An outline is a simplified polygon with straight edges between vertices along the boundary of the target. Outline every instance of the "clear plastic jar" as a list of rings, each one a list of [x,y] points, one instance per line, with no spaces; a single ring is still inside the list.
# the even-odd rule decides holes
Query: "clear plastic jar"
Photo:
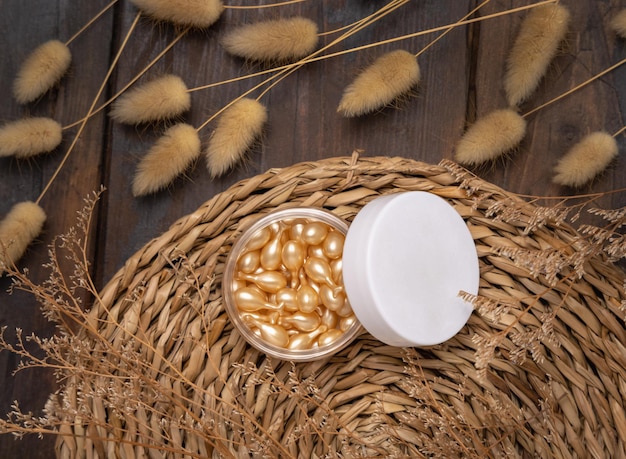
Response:
[[[348,228],[347,222],[325,210],[307,207],[279,210],[262,217],[243,233],[233,246],[226,262],[222,288],[225,307],[236,328],[250,344],[268,355],[284,360],[309,361],[333,354],[346,346],[358,335],[362,328],[351,308],[343,287],[342,270],[343,244]]]

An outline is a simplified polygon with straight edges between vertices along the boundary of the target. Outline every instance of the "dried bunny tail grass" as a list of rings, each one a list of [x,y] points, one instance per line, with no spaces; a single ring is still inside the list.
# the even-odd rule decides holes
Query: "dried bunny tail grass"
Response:
[[[610,23],[611,28],[622,38],[626,39],[626,9],[623,9],[617,13],[613,18]]]
[[[474,166],[495,159],[518,145],[525,135],[527,123],[523,117],[513,110],[509,109],[500,109],[492,112],[480,119],[468,129],[456,145],[456,159],[460,164]]]
[[[15,264],[22,256],[31,242],[40,234],[46,219],[46,215],[43,209],[35,203],[30,201],[26,201],[14,205],[11,210],[0,223],[0,274]]]
[[[121,123],[136,124],[173,118],[189,110],[191,105],[191,98],[187,87],[180,77],[173,75],[165,75],[135,88],[124,94],[114,102],[110,115],[114,120]]]
[[[242,98],[236,102],[223,112],[219,118],[217,125],[209,141],[206,152],[207,164],[211,177],[217,177],[224,173],[240,160],[255,140],[261,135],[263,127],[267,120],[267,110],[259,101],[248,98]]]
[[[18,103],[23,104],[34,101],[56,85],[67,71],[71,62],[71,53],[67,45],[57,40],[50,40],[37,47],[27,58],[23,63],[17,75],[13,85],[13,94]]]
[[[246,25],[236,28],[227,33],[222,40],[222,44],[228,53],[254,61],[285,62],[303,57],[314,51],[318,42],[318,27],[312,20],[302,17],[264,21]]]
[[[513,107],[524,101],[537,87],[564,38],[568,28],[570,17],[570,12],[565,6],[558,4],[550,4],[532,9],[523,21],[507,62],[507,69],[504,79],[504,86],[509,104]]]
[[[50,118],[40,117],[32,117],[19,120],[6,124],[0,128],[0,157],[9,156],[15,156],[19,158],[24,158],[51,151],[55,149],[62,141],[62,126],[56,121]]]
[[[373,111],[382,108],[410,90],[419,83],[420,71],[416,58],[413,54],[403,50],[395,50],[381,56],[362,72],[357,77],[345,90],[337,109],[345,117],[359,116]]]
[[[220,0],[130,0],[134,5],[146,14],[154,19],[162,21],[170,22],[177,25],[194,27],[199,28],[205,28],[210,26],[218,20],[224,10],[224,6]]]
[[[569,150],[559,161],[554,169],[556,174],[553,178],[553,181],[558,184],[573,187],[578,187],[587,183],[606,168],[610,163],[618,154],[618,144],[614,137],[605,132],[595,132],[586,136]]]
[[[149,151],[139,164],[132,186],[133,195],[136,197],[152,193],[164,188],[187,169],[194,160],[199,157],[201,150],[201,143],[197,130],[189,124],[177,124],[168,129]]]

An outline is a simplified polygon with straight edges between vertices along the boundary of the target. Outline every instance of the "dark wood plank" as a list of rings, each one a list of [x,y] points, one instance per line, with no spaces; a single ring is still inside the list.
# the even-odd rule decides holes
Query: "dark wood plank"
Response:
[[[0,40],[3,58],[0,75],[3,103],[0,109],[2,123],[28,116],[48,116],[66,125],[83,118],[97,93],[107,70],[111,44],[113,13],[103,17],[69,46],[73,56],[70,71],[58,87],[36,102],[23,106],[16,104],[11,97],[12,82],[21,62],[31,50],[50,39],[67,40],[96,14],[108,2],[104,0],[89,2],[49,1],[0,2]],[[29,270],[33,279],[41,283],[48,275],[41,265],[48,260],[47,247],[57,235],[65,232],[76,223],[76,212],[83,207],[83,198],[101,185],[101,167],[105,142],[104,115],[93,117],[86,126],[76,147],[52,186],[42,199],[41,204],[48,216],[44,231],[31,247],[21,261],[20,266]],[[77,131],[75,127],[65,131],[63,143],[57,151],[40,157],[19,161],[12,158],[0,158],[0,215],[4,216],[15,203],[26,200],[36,200],[54,173]],[[50,371],[24,371],[12,376],[18,362],[15,356],[3,351],[0,355],[0,411],[3,415],[8,412],[13,401],[18,399],[23,410],[39,412],[55,385],[55,378]],[[34,332],[47,337],[54,331],[53,324],[47,321],[40,312],[38,303],[30,295],[20,291],[10,296],[6,292],[11,280],[3,276],[0,281],[0,327],[7,326],[7,337],[13,336],[15,328],[21,328],[25,335]],[[50,436],[41,440],[31,437],[23,441],[16,441],[9,435],[0,436],[0,457],[51,457],[55,439]]]
[[[173,222],[237,181],[276,167],[350,153],[360,148],[364,155],[398,155],[433,163],[454,156],[454,144],[470,122],[494,109],[506,107],[502,83],[506,57],[524,12],[455,29],[418,58],[423,78],[418,91],[396,107],[356,119],[343,119],[335,111],[344,88],[358,72],[380,54],[399,47],[417,53],[438,35],[429,34],[309,64],[274,87],[261,101],[268,106],[269,120],[263,139],[242,164],[222,178],[210,179],[203,158],[168,190],[143,198],[132,198],[131,185],[137,163],[162,132],[164,125],[133,127],[118,125],[102,113],[91,120],[60,176],[41,202],[49,216],[44,232],[20,262],[39,281],[43,280],[48,243],[75,223],[75,212],[82,207],[82,198],[103,184],[107,187],[100,203],[93,236],[92,262],[97,285],[101,288],[136,250],[164,232]],[[87,2],[29,0],[17,1],[0,0],[0,46],[4,57],[0,69],[1,123],[27,115],[51,116],[67,124],[83,117],[138,12],[128,1],[121,1],[71,46],[75,58],[71,71],[59,88],[35,103],[21,108],[10,97],[11,82],[26,53],[49,38],[67,39],[108,2],[102,0]],[[582,90],[528,117],[530,132],[518,150],[492,166],[475,169],[480,176],[514,192],[548,195],[572,192],[551,184],[552,168],[557,159],[586,132],[604,129],[613,133],[626,122],[626,68],[620,68]],[[227,9],[219,22],[206,31],[191,31],[142,77],[141,82],[168,72],[181,76],[190,88],[247,74],[263,68],[225,54],[218,41],[232,26],[263,19],[300,14],[315,20],[322,31],[334,30],[367,15],[385,3],[356,0],[309,1],[279,8],[244,10]],[[609,30],[607,22],[624,4],[619,0],[563,0],[572,10],[572,25],[565,49],[559,54],[536,93],[520,109],[526,112],[626,57],[626,44]],[[458,21],[480,1],[427,0],[411,3],[331,49],[338,51]],[[76,129],[71,129],[58,152],[28,161],[0,158],[0,217],[17,201],[36,199],[60,161]],[[129,39],[107,89],[108,96],[124,86],[177,36],[176,28],[141,17]],[[39,410],[54,387],[52,375],[29,371],[12,376],[17,363],[13,356],[0,352],[0,416],[10,409],[11,400],[19,399],[25,409]],[[34,299],[25,293],[5,294],[10,281],[3,277],[0,281],[0,326],[48,335],[54,330],[43,318]],[[238,95],[264,80],[259,77],[192,93],[192,109],[183,119],[196,127]],[[8,436],[0,436],[0,457],[51,457],[53,440],[16,442]],[[583,191],[612,190],[626,186],[626,164],[621,156],[606,174]],[[492,0],[479,14],[484,15],[527,4],[532,1]],[[625,206],[624,192],[602,200],[604,206]],[[205,142],[214,127],[214,122],[200,132]],[[626,147],[623,135],[618,139],[622,153]]]

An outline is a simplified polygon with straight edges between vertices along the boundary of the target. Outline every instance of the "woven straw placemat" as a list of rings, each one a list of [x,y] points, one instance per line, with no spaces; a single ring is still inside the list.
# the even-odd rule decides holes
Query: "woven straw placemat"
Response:
[[[564,457],[625,457],[626,335],[621,307],[624,300],[623,272],[598,254],[584,263],[584,275],[578,279],[568,267],[553,279],[514,263],[501,248],[557,249],[562,253],[575,253],[581,235],[565,223],[548,223],[529,229],[537,208],[447,162],[436,166],[398,157],[359,157],[355,154],[272,170],[243,181],[220,193],[134,254],[106,286],[90,314],[92,353],[108,364],[65,380],[70,395],[64,405],[78,404],[76,417],[66,420],[57,443],[58,457]],[[404,349],[387,346],[364,333],[355,342],[333,357],[301,364],[271,360],[245,343],[229,322],[221,302],[221,279],[225,258],[238,235],[262,214],[281,208],[304,206],[323,207],[350,221],[365,204],[380,195],[413,190],[429,191],[446,199],[463,216],[476,243],[481,275],[479,298],[500,301],[490,313],[476,311],[458,335],[441,345],[426,349]],[[495,202],[516,208],[515,218],[505,220],[488,215]]]

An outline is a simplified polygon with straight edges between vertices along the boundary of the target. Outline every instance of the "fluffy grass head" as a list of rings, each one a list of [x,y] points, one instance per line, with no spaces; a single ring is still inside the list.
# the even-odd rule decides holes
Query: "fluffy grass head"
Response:
[[[25,201],[15,205],[0,223],[0,274],[2,274],[7,268],[17,263],[33,240],[40,234],[47,216],[44,211],[40,206],[33,202]]]
[[[527,123],[523,117],[511,109],[495,110],[479,120],[469,128],[456,145],[455,160],[461,164],[469,166],[479,165],[497,158],[516,147],[522,140],[525,135]]]
[[[626,9],[622,9],[614,16],[610,23],[611,28],[622,38],[626,39]]]
[[[318,41],[318,29],[316,24],[309,19],[301,17],[265,21],[246,25],[234,29],[227,33],[222,40],[222,44],[229,53],[249,60],[271,62],[282,62],[291,61],[306,56],[316,49]]]
[[[13,85],[13,94],[17,102],[24,104],[35,100],[40,97],[57,84],[69,68],[71,61],[71,53],[68,47],[63,43],[57,40],[51,40],[42,44],[31,53],[23,63],[17,75]]]
[[[201,143],[197,130],[189,124],[178,124],[169,128],[142,159],[139,164],[133,181],[132,188],[133,195],[137,197],[158,191],[169,185],[175,178],[183,173],[200,154],[201,150]]]
[[[268,117],[266,108],[257,100],[246,98],[239,100],[222,113],[218,120],[217,125],[210,139],[206,150],[207,166],[210,174],[213,178],[223,174],[241,160],[246,152],[261,134]]]
[[[336,111],[347,117],[353,117],[362,115],[382,108],[408,92],[419,83],[420,71],[416,56],[404,50],[397,50],[385,54],[378,58],[368,67],[360,73],[357,77],[345,90]]]
[[[25,158],[52,151],[62,142],[62,126],[56,121],[50,118],[40,117],[33,117],[14,121],[5,125],[0,128],[0,157],[7,156],[15,156],[19,158]]]
[[[186,85],[180,77],[173,75],[165,75],[135,88],[122,95],[113,105],[110,115],[115,121],[122,123],[137,124],[174,118],[189,110],[191,105],[191,98]]]
[[[564,39],[568,29],[570,18],[570,12],[566,7],[560,4],[549,4],[532,9],[523,21],[507,61],[507,69],[504,79],[504,86],[508,102],[511,107],[515,107],[529,97],[539,84]]]
[[[589,182],[606,168],[618,154],[618,144],[614,137],[605,132],[595,132],[586,136],[569,150],[559,161],[554,169],[555,173],[553,181],[558,184],[573,187],[579,187]]]
[[[224,6],[220,0],[130,0],[136,7],[155,20],[168,22],[182,26],[189,26],[199,28],[206,28],[210,26],[218,20],[224,10]]]

